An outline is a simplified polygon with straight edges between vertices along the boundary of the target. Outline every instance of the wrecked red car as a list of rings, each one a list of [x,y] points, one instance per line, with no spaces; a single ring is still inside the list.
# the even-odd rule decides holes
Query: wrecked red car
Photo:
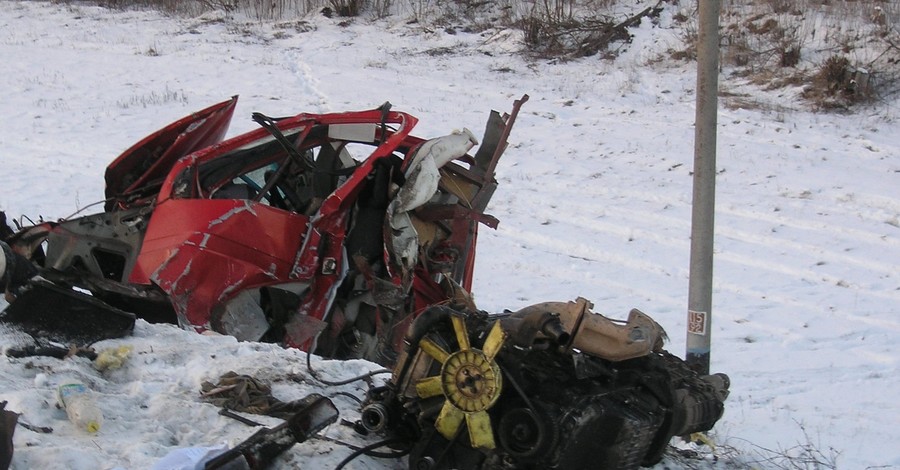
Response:
[[[268,340],[304,348],[322,330],[317,350],[332,357],[366,357],[392,364],[394,348],[417,312],[448,299],[456,287],[471,288],[478,222],[495,227],[497,220],[483,212],[496,186],[494,170],[522,100],[516,102],[510,115],[491,114],[482,144],[473,156],[466,153],[479,142],[468,130],[429,140],[411,135],[418,119],[406,113],[391,111],[389,103],[370,111],[323,114],[303,114],[279,119],[253,114],[261,129],[222,141],[234,111],[236,97],[181,119],[137,143],[107,167],[105,212],[31,227],[7,241],[15,251],[45,267],[43,276],[85,289],[109,304],[155,321],[176,321],[180,326],[200,331],[211,330],[246,340]]]
[[[479,223],[495,228],[499,221],[484,212],[497,184],[493,174],[525,96],[513,104],[510,114],[491,113],[477,152],[469,153],[479,141],[468,129],[428,140],[411,135],[418,119],[385,105],[368,111],[273,118],[254,113],[260,129],[223,141],[237,98],[214,105],[174,123],[139,142],[107,167],[104,212],[1,232],[0,285],[15,297],[0,320],[30,327],[27,331],[42,335],[50,328],[85,331],[84,342],[127,333],[137,315],[151,321],[169,321],[200,332],[210,330],[249,341],[273,341],[333,358],[364,358],[393,368],[389,382],[370,388],[361,410],[360,430],[381,434],[409,455],[409,468],[554,469],[627,469],[658,463],[672,438],[710,429],[722,415],[730,381],[723,374],[699,375],[662,348],[666,333],[655,321],[635,308],[622,322],[594,313],[588,300],[542,303],[514,312],[491,314],[477,309],[470,293]],[[64,312],[43,324],[32,324],[36,310]]]

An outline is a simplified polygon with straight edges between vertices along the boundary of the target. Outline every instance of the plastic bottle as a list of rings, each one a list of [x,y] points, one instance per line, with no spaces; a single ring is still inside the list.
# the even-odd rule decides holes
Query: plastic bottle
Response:
[[[97,406],[90,389],[82,383],[63,383],[57,388],[59,405],[64,408],[71,422],[81,429],[93,433],[98,432],[103,422],[103,416],[101,411]]]

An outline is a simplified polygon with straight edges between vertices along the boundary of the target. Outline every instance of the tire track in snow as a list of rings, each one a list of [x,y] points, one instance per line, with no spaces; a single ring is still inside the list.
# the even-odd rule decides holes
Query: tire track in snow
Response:
[[[642,260],[637,257],[610,252],[601,248],[593,247],[586,243],[572,242],[531,231],[514,230],[502,233],[502,235],[527,246],[537,247],[546,253],[583,259],[588,261],[612,264],[637,271],[664,276],[673,276],[673,272],[657,263]]]
[[[821,232],[829,224],[743,209],[717,207],[716,235],[718,248],[722,248],[724,238],[765,248],[771,252],[791,251],[809,257],[811,265],[816,265],[818,269],[807,269],[777,261],[781,259],[797,260],[797,256],[761,258],[757,255],[736,252],[731,248],[717,253],[717,260],[787,275],[796,279],[814,279],[836,284],[848,281],[840,274],[833,273],[835,267],[842,265],[851,265],[879,274],[883,277],[900,277],[900,266],[889,262],[882,262],[867,256],[855,256],[833,246],[792,240],[785,237],[760,235],[773,224],[784,225]],[[592,231],[625,237],[638,238],[676,249],[689,249],[690,218],[665,215],[657,211],[650,211],[615,205],[603,206],[598,217],[577,215],[566,218],[567,222]],[[900,246],[897,239],[860,229],[841,229],[840,233],[852,236],[848,241],[879,245]],[[666,234],[639,228],[647,220],[653,220],[656,225],[674,228],[675,233],[684,233],[684,238],[674,238]],[[599,211],[593,205],[568,203],[567,207],[576,215]],[[631,191],[632,198],[640,203],[652,202],[663,203],[663,199],[644,193]],[[751,221],[759,231],[735,228],[745,224],[739,223],[730,224],[726,222],[728,216]],[[872,295],[900,302],[900,294],[873,290]],[[872,197],[873,204],[890,205],[895,202],[890,198]],[[690,206],[676,201],[670,203],[673,209],[687,211]],[[537,215],[551,219],[555,214],[551,211],[543,211]]]
[[[817,233],[834,232],[834,227],[826,222],[791,217],[774,212],[760,212],[731,207],[723,208],[717,207],[717,213],[729,214],[766,223],[767,225],[776,224]],[[840,232],[863,242],[875,244],[880,243],[887,243],[889,247],[900,248],[900,238],[895,238],[861,229],[841,227]]]
[[[639,209],[624,208],[619,206],[601,206],[596,204],[582,203],[575,199],[566,199],[564,204],[547,205],[546,200],[543,194],[519,191],[515,204],[531,208],[527,219],[509,235],[523,241],[532,241],[543,246],[556,247],[553,251],[563,251],[568,256],[574,256],[597,261],[616,261],[643,271],[671,274],[666,270],[661,269],[658,264],[637,259],[633,256],[615,255],[585,242],[566,242],[561,235],[550,236],[542,234],[540,229],[534,228],[537,221],[543,225],[564,226],[575,226],[556,232],[583,234],[582,239],[591,239],[590,234],[600,233],[610,235],[613,240],[628,241],[638,240],[661,245],[677,250],[687,250],[689,246],[689,222],[684,222],[673,216],[661,215],[657,212]],[[667,227],[676,226],[683,230],[684,237],[679,238],[645,229],[647,220],[653,220],[655,224]],[[659,223],[662,218],[665,222]]]
[[[900,302],[900,290],[885,288],[877,284],[890,284],[894,287],[900,280],[900,268],[889,255],[878,258],[873,255],[879,253],[896,253],[900,246],[897,238],[875,233],[861,228],[847,228],[847,224],[839,224],[837,229],[826,222],[731,207],[720,210],[723,215],[718,218],[717,236],[742,243],[762,247],[765,251],[779,254],[779,256],[761,258],[758,254],[741,249],[738,253],[730,248],[722,253],[719,258],[758,269],[765,269],[797,279],[806,279],[846,287],[853,285],[870,296],[885,299],[895,303]],[[731,228],[741,223],[728,224],[720,223],[726,217],[757,222],[760,229],[795,229],[815,235],[831,232],[831,237],[819,243],[808,242],[806,237],[793,238],[775,233],[770,235],[760,231],[750,231]],[[853,279],[859,277],[859,272],[874,273],[863,276],[868,279],[879,278],[882,282],[862,286],[854,285]],[[783,263],[780,259],[793,260],[792,264]],[[804,259],[807,267],[799,267]]]
[[[548,220],[569,223],[590,231],[597,231],[627,238],[640,232],[642,238],[670,246],[681,247],[686,243],[690,233],[689,203],[658,197],[652,197],[652,193],[633,192],[624,195],[615,191],[586,191],[570,195],[560,191],[565,197],[561,198],[558,203],[549,203],[544,192],[517,191],[515,201],[505,201],[508,204],[530,208],[532,218],[539,216]],[[673,240],[670,236],[660,235],[654,230],[646,229],[649,220],[653,221],[652,225],[663,227],[668,231],[684,233],[683,241]],[[598,195],[601,194],[615,194],[615,198],[608,198],[609,204],[582,202],[584,195]],[[664,214],[660,211],[684,211],[687,217]],[[639,206],[655,205],[655,209],[644,209]],[[631,205],[626,201],[635,201]]]
[[[773,225],[786,226],[818,233],[835,230],[828,223],[779,215],[771,212],[762,212],[738,208],[717,206],[716,236],[767,247],[776,247],[781,250],[786,248],[801,253],[815,253],[825,260],[846,263],[892,275],[900,274],[900,267],[892,263],[884,263],[870,258],[853,256],[827,246],[790,240],[782,237],[770,237],[759,235],[753,231],[739,229],[725,222],[727,215],[756,222],[760,232]],[[665,246],[680,247],[682,243],[673,241],[670,237],[659,235],[655,232],[632,227],[640,224],[628,224],[629,220],[639,221],[652,219],[658,225],[675,228],[684,233],[687,241],[690,233],[690,217],[667,216],[657,211],[648,211],[616,205],[602,206],[603,219],[621,221],[621,223],[602,222],[586,217],[573,217],[566,220],[583,227],[625,236],[633,232],[640,233],[641,238],[648,238]],[[850,236],[853,240],[865,243],[900,248],[900,239],[860,229],[850,229],[840,228],[840,233]],[[672,208],[688,211],[691,204],[654,197],[647,193],[631,192],[627,197],[642,202],[666,203]],[[892,208],[896,206],[900,214],[900,202],[885,197],[873,196],[869,200],[875,205]],[[575,212],[579,214],[589,211],[592,205],[574,205]],[[611,193],[616,191],[603,191],[603,193]]]
[[[802,311],[823,313],[827,311],[831,311],[829,306],[823,304],[818,297],[811,301],[807,301],[788,294],[780,294],[775,291],[766,291],[751,287],[747,284],[740,284],[724,281],[720,275],[713,283],[714,298],[719,298],[721,292],[728,292],[732,294],[730,304],[739,305],[731,311],[737,311],[739,307],[743,311],[768,310],[780,308],[789,313],[786,307],[790,307],[789,312],[795,312]],[[717,301],[719,311],[728,310],[721,308],[722,301]],[[819,292],[810,288],[810,296]],[[738,315],[733,319],[741,319],[744,315]],[[848,313],[838,313],[847,318]],[[762,303],[765,305],[753,305]],[[737,300],[743,298],[747,300]]]
[[[759,304],[762,309],[778,308],[811,312],[823,312],[829,307],[821,303],[820,296],[844,296],[834,289],[849,289],[854,295],[882,299],[891,305],[900,302],[900,291],[881,290],[869,285],[855,285],[850,277],[835,270],[847,265],[878,272],[888,278],[896,276],[897,267],[892,264],[850,255],[829,245],[820,245],[764,235],[772,221],[772,214],[740,209],[720,209],[720,222],[717,227],[718,251],[716,255],[717,270],[733,274],[716,276],[715,290],[730,293],[732,298],[744,299],[730,304]],[[618,205],[601,206],[587,203],[567,202],[563,212],[541,200],[543,194],[520,190],[517,203],[533,208],[528,222],[503,235],[520,243],[546,252],[615,265],[625,269],[656,276],[686,275],[687,266],[672,267],[659,258],[648,259],[632,251],[611,252],[584,242],[575,242],[532,229],[535,219],[562,226],[561,232],[577,232],[590,239],[592,234],[606,234],[617,240],[634,239],[665,247],[665,251],[688,252],[690,247],[690,218]],[[793,294],[773,294],[764,288],[752,288],[747,284],[736,282],[735,269],[726,265],[746,268],[761,273],[753,276],[784,280],[775,282],[796,285]],[[775,221],[805,227],[817,227],[817,222],[775,215]],[[648,199],[661,203],[661,198],[646,197],[646,193],[630,191],[638,205],[646,205]],[[734,228],[745,224],[738,222],[727,225],[721,221],[728,216],[749,221],[751,230]],[[883,242],[883,238],[863,230],[856,230],[852,233],[870,241]],[[763,247],[763,253],[776,253],[787,250],[796,253],[791,256],[760,255],[753,250],[753,246]],[[644,229],[649,219],[654,225],[674,228],[663,232]],[[686,212],[689,205],[677,202],[671,203],[675,211]],[[809,268],[797,261],[809,256]],[[783,334],[790,330],[776,328],[769,332]],[[630,285],[619,283],[613,287],[634,289]],[[659,292],[647,292],[646,296],[655,297]],[[842,316],[849,315],[842,307]],[[669,298],[676,303],[681,299]],[[609,280],[611,286],[617,283]]]
[[[889,329],[897,331],[900,331],[900,322],[888,320],[883,318],[872,318],[860,315],[849,314],[845,316],[850,320],[863,323],[881,328]]]
[[[786,250],[801,253],[805,253],[811,256],[815,255],[814,259],[821,261],[838,262],[855,265],[873,271],[880,271],[885,274],[894,275],[900,273],[900,267],[893,264],[880,262],[867,257],[863,258],[848,255],[843,251],[834,250],[822,245],[801,242],[780,237],[769,237],[742,230],[726,227],[717,226],[716,235],[740,242],[766,247],[776,247],[782,251]]]
[[[642,289],[642,283],[630,281],[635,277],[647,277],[646,273],[636,270],[634,275],[628,275],[610,260],[588,258],[567,253],[556,243],[547,243],[545,238],[537,239],[534,233],[507,228],[497,233],[489,231],[479,235],[479,246],[492,250],[503,250],[512,263],[493,264],[482,261],[476,263],[476,285],[475,292],[490,293],[487,297],[477,299],[481,307],[510,308],[509,303],[490,304],[502,298],[518,300],[526,304],[550,300],[570,300],[580,296],[588,298],[597,307],[594,311],[611,311],[615,317],[625,317],[630,309],[636,307],[648,312],[652,310],[656,312],[676,309],[686,300],[680,293],[686,290],[686,286],[676,285],[685,281],[671,277],[661,278],[657,285],[667,284],[665,288],[660,288],[653,291]],[[528,281],[520,285],[507,286],[501,283],[495,285],[495,281],[511,274]],[[609,275],[609,269],[619,272],[620,276]],[[544,280],[535,284],[532,280]]]
[[[630,237],[637,237],[646,243],[663,242],[666,238],[649,232],[637,231],[609,219],[597,220],[593,214],[579,214],[579,210],[569,206],[564,213],[542,204],[529,202],[530,212],[526,220],[511,216],[502,216],[501,219],[512,219],[501,223],[498,236],[506,243],[511,243],[526,253],[541,253],[536,258],[546,255],[558,257],[561,261],[539,265],[513,266],[513,272],[524,270],[534,271],[539,277],[548,277],[554,281],[561,280],[585,287],[574,288],[574,294],[589,297],[599,305],[607,306],[606,300],[618,298],[626,305],[634,305],[635,301],[646,300],[651,302],[654,310],[671,309],[684,303],[686,271],[679,267],[684,263],[669,263],[645,251],[620,249],[618,245],[625,245]],[[640,279],[655,278],[654,289],[646,289]],[[686,241],[677,249],[664,250],[668,253],[687,253]],[[553,220],[550,225],[535,223],[535,219]],[[523,197],[541,197],[533,194],[521,194],[518,200],[524,202]],[[556,265],[568,266],[557,269]]]

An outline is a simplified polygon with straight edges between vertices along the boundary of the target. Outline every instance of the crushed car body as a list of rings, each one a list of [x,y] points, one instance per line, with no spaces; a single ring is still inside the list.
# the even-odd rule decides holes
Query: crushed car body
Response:
[[[318,335],[317,351],[332,357],[368,357],[388,365],[415,313],[471,287],[478,223],[496,227],[497,220],[483,212],[496,186],[493,173],[520,105],[528,98],[517,101],[510,115],[491,113],[478,153],[466,153],[479,142],[468,129],[430,140],[411,135],[417,119],[407,113],[392,111],[389,104],[369,111],[323,114],[302,114],[277,120],[255,113],[260,129],[223,141],[237,97],[183,118],[137,143],[107,167],[104,212],[25,228],[6,240],[15,252],[41,266],[44,278],[84,289],[113,306],[155,321],[174,321],[184,328],[214,331],[250,341],[269,340],[307,349]]]
[[[371,388],[361,410],[360,429],[381,434],[409,454],[410,469],[627,468],[658,463],[671,438],[709,430],[722,415],[730,381],[724,374],[700,375],[662,348],[666,332],[653,319],[635,308],[620,322],[594,312],[588,300],[540,303],[514,312],[489,314],[478,309],[470,295],[479,224],[496,229],[498,220],[484,212],[497,185],[494,173],[526,94],[505,115],[492,110],[480,140],[468,128],[431,139],[412,135],[418,118],[385,105],[371,110],[274,118],[254,113],[259,129],[223,141],[235,108],[237,96],[187,116],[138,142],[107,167],[103,212],[12,229],[1,223],[0,283],[11,303],[0,319],[43,334],[57,322],[74,338],[97,338],[102,325],[109,324],[108,336],[127,335],[135,316],[200,332],[213,331],[247,341],[271,341],[338,359],[363,358],[392,368],[388,383]],[[92,322],[62,321],[52,316],[36,322],[37,310],[65,316],[77,311],[92,311]]]

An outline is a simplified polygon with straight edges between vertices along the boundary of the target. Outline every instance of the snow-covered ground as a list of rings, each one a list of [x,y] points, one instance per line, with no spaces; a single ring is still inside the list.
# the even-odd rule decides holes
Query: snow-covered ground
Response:
[[[621,318],[634,306],[651,315],[670,332],[670,351],[683,355],[687,298],[695,78],[694,65],[659,60],[665,48],[677,46],[679,34],[670,29],[641,25],[631,46],[615,63],[590,58],[562,65],[520,58],[516,34],[504,31],[469,34],[406,24],[400,19],[338,25],[340,20],[315,17],[281,26],[224,22],[215,17],[177,19],[150,12],[110,12],[101,8],[0,0],[0,208],[12,216],[63,218],[103,197],[103,169],[120,152],[150,132],[182,116],[236,94],[241,96],[230,135],[252,129],[251,111],[274,115],[373,108],[386,101],[421,118],[416,135],[436,136],[464,126],[480,133],[490,109],[508,111],[514,99],[529,94],[497,172],[500,186],[488,210],[502,221],[497,231],[482,229],[474,290],[480,308],[493,312],[543,301],[588,297],[600,313]],[[801,112],[791,96],[756,93],[761,109],[720,109],[719,128],[712,370],[727,373],[733,381],[725,415],[711,434],[721,452],[739,452],[743,461],[762,460],[811,446],[846,469],[900,468],[897,344],[900,340],[900,143],[897,101],[847,116]],[[123,368],[101,374],[86,359],[0,358],[0,397],[29,424],[54,427],[52,435],[17,429],[13,469],[146,469],[175,448],[237,443],[255,430],[217,414],[218,408],[199,399],[200,383],[232,370],[270,381],[275,396],[285,401],[316,391],[333,396],[345,419],[356,420],[355,403],[337,391],[363,396],[363,384],[328,389],[306,377],[305,353],[139,322],[133,337],[99,343],[97,349],[128,344],[134,350]],[[98,393],[107,422],[94,437],[76,430],[55,407],[55,385],[70,378],[81,378]],[[334,441],[315,438],[284,455],[282,467],[332,468],[351,451]],[[374,368],[371,364],[313,360],[313,367],[334,379]],[[405,468],[405,461],[362,457],[349,468]],[[331,425],[323,435],[359,445],[369,443],[345,426]],[[15,333],[0,332],[4,346],[16,343]],[[779,463],[760,461],[755,468],[774,468]],[[723,74],[722,87],[740,86]],[[279,421],[259,416],[269,426]]]

